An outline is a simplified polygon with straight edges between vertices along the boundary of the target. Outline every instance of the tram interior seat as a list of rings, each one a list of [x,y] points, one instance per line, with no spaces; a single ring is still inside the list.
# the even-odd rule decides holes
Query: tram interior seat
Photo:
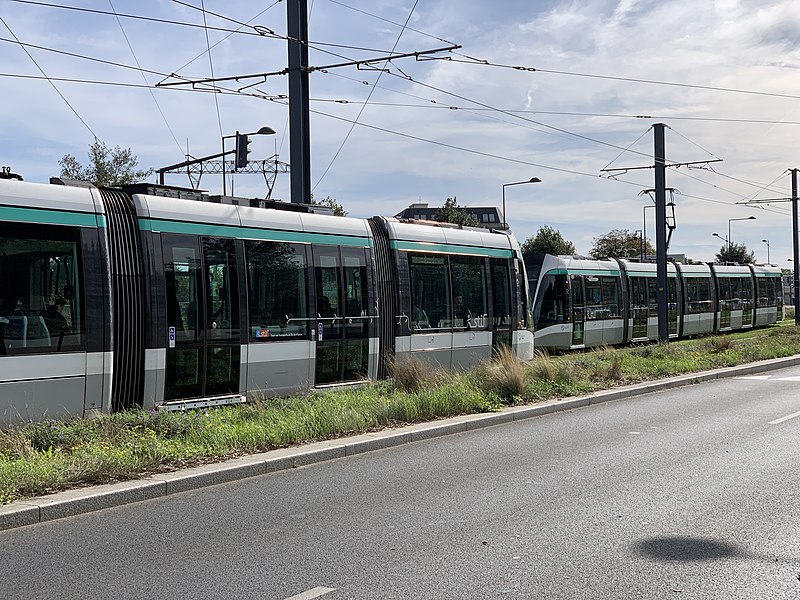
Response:
[[[49,331],[42,317],[37,314],[26,315],[22,314],[12,314],[7,317],[7,321],[4,337],[11,347],[43,347],[50,346],[51,343]]]

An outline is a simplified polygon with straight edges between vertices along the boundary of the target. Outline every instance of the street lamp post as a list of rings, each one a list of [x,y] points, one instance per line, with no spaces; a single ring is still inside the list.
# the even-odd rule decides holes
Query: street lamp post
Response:
[[[730,246],[729,239],[721,236],[717,233],[716,232],[711,235],[720,239],[723,240],[724,244],[723,248],[728,248],[726,249],[730,250]]]
[[[511,186],[532,183],[538,183],[542,181],[537,177],[532,177],[531,179],[524,181],[502,184],[502,203],[503,225],[504,230],[509,230],[506,214],[505,189],[506,187]]]
[[[249,133],[240,133],[238,130],[234,135],[222,136],[221,140],[222,142],[222,182],[223,180],[222,195],[226,196],[226,174],[225,153],[226,155],[225,146],[225,140],[235,138],[239,139],[242,135],[246,141],[248,136],[255,135],[275,135],[275,130],[267,126],[263,126],[257,131]],[[246,150],[244,150],[244,151],[246,155]]]
[[[767,248],[767,254],[768,252],[767,259],[767,264],[771,264],[770,255],[770,241],[767,239],[762,239],[762,242],[766,244]]]
[[[728,249],[730,253],[730,247],[732,243],[731,230],[731,221],[748,220],[754,220],[757,218],[754,216],[748,216],[750,217],[737,218],[733,218],[728,220]]]

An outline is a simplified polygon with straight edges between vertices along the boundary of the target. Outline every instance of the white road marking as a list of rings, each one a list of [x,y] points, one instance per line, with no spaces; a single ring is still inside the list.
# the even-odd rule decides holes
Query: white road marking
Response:
[[[796,412],[788,415],[774,420],[769,422],[769,424],[778,424],[783,422],[800,416],[800,411]]]
[[[743,376],[735,377],[735,379],[743,380],[762,381],[779,381],[800,382],[800,376],[795,376],[781,377],[766,375],[759,376]]]
[[[311,600],[327,594],[331,592],[335,591],[335,588],[331,588],[319,586],[288,598],[285,600]]]

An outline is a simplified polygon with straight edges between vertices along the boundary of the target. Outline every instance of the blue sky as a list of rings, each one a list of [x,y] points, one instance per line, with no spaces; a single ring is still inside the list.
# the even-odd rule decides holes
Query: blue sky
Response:
[[[448,60],[418,61],[406,58],[381,71],[350,67],[310,74],[313,195],[335,197],[353,216],[390,215],[419,200],[436,206],[451,195],[467,205],[501,205],[502,184],[540,177],[541,183],[507,188],[507,218],[520,240],[547,224],[558,229],[585,254],[595,238],[613,229],[640,229],[646,211],[648,235],[652,238],[654,211],[642,208],[651,201],[639,192],[653,186],[653,170],[630,170],[613,180],[602,176],[602,168],[652,165],[652,123],[666,123],[666,157],[673,163],[723,159],[703,168],[670,168],[666,185],[675,188],[677,226],[670,251],[709,261],[722,244],[712,233],[726,236],[730,219],[757,218],[730,223],[733,241],[746,244],[764,262],[769,238],[772,262],[785,267],[792,252],[789,203],[750,208],[737,202],[790,195],[789,168],[800,166],[795,148],[800,118],[800,13],[797,1],[538,1],[422,0],[309,0],[310,65],[317,66],[397,52],[427,50],[455,43],[464,46]],[[242,26],[239,33],[72,10],[0,0],[2,119],[0,161],[33,182],[58,174],[58,159],[69,152],[83,161],[95,135],[110,146],[131,147],[143,167],[158,167],[182,161],[187,150],[195,157],[220,152],[220,136],[271,125],[278,135],[253,139],[251,158],[264,158],[276,152],[288,163],[288,110],[283,103],[234,93],[219,94],[153,87],[163,77],[63,54],[69,53],[189,78],[225,76],[277,71],[286,66],[286,41],[252,34],[254,29]],[[241,26],[211,13],[285,34],[286,1],[203,0],[208,26],[236,30]],[[78,0],[67,5],[202,26],[201,0],[131,2]],[[259,175],[240,175],[235,180],[236,195],[263,196],[266,188]],[[261,95],[286,94],[286,77],[274,76],[255,88]],[[28,51],[48,77],[122,83],[118,86],[61,81],[46,82],[35,64],[14,38],[30,45]],[[289,175],[279,175],[274,196],[288,199]],[[221,178],[205,175],[200,187],[219,193]],[[168,176],[167,184],[187,185],[186,177]],[[534,71],[494,65],[530,67]]]

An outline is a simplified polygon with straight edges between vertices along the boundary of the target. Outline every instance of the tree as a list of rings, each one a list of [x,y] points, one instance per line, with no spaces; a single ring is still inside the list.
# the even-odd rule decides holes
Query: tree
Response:
[[[453,198],[447,198],[443,206],[438,208],[434,216],[434,221],[450,223],[466,226],[478,227],[480,224],[476,215],[468,213],[465,207],[460,207],[457,203],[455,195]]]
[[[750,264],[755,263],[755,258],[753,250],[748,252],[746,245],[734,243],[730,243],[722,246],[720,250],[716,255],[717,262],[722,263]]]
[[[604,258],[636,258],[640,257],[643,249],[644,255],[650,255],[655,254],[655,250],[647,239],[642,246],[642,241],[638,233],[625,229],[613,229],[607,234],[593,239],[594,245],[590,252],[590,256],[595,259]]]
[[[67,179],[73,179],[87,181],[99,187],[104,186],[114,187],[138,182],[143,180],[153,173],[153,169],[143,170],[135,170],[138,160],[129,147],[125,149],[118,146],[110,150],[102,141],[96,139],[89,147],[89,164],[85,167],[81,165],[75,157],[70,154],[65,155],[58,161],[61,168],[60,177]]]
[[[534,252],[545,253],[553,255],[574,255],[576,250],[573,243],[564,239],[561,233],[557,230],[547,225],[544,225],[540,227],[535,236],[531,236],[524,241],[521,248],[523,252]]]
[[[314,199],[312,194],[310,204],[320,206],[325,206],[331,208],[333,212],[334,216],[339,216],[343,217],[348,215],[347,211],[344,210],[343,206],[330,196],[326,196],[324,199],[319,201]]]

